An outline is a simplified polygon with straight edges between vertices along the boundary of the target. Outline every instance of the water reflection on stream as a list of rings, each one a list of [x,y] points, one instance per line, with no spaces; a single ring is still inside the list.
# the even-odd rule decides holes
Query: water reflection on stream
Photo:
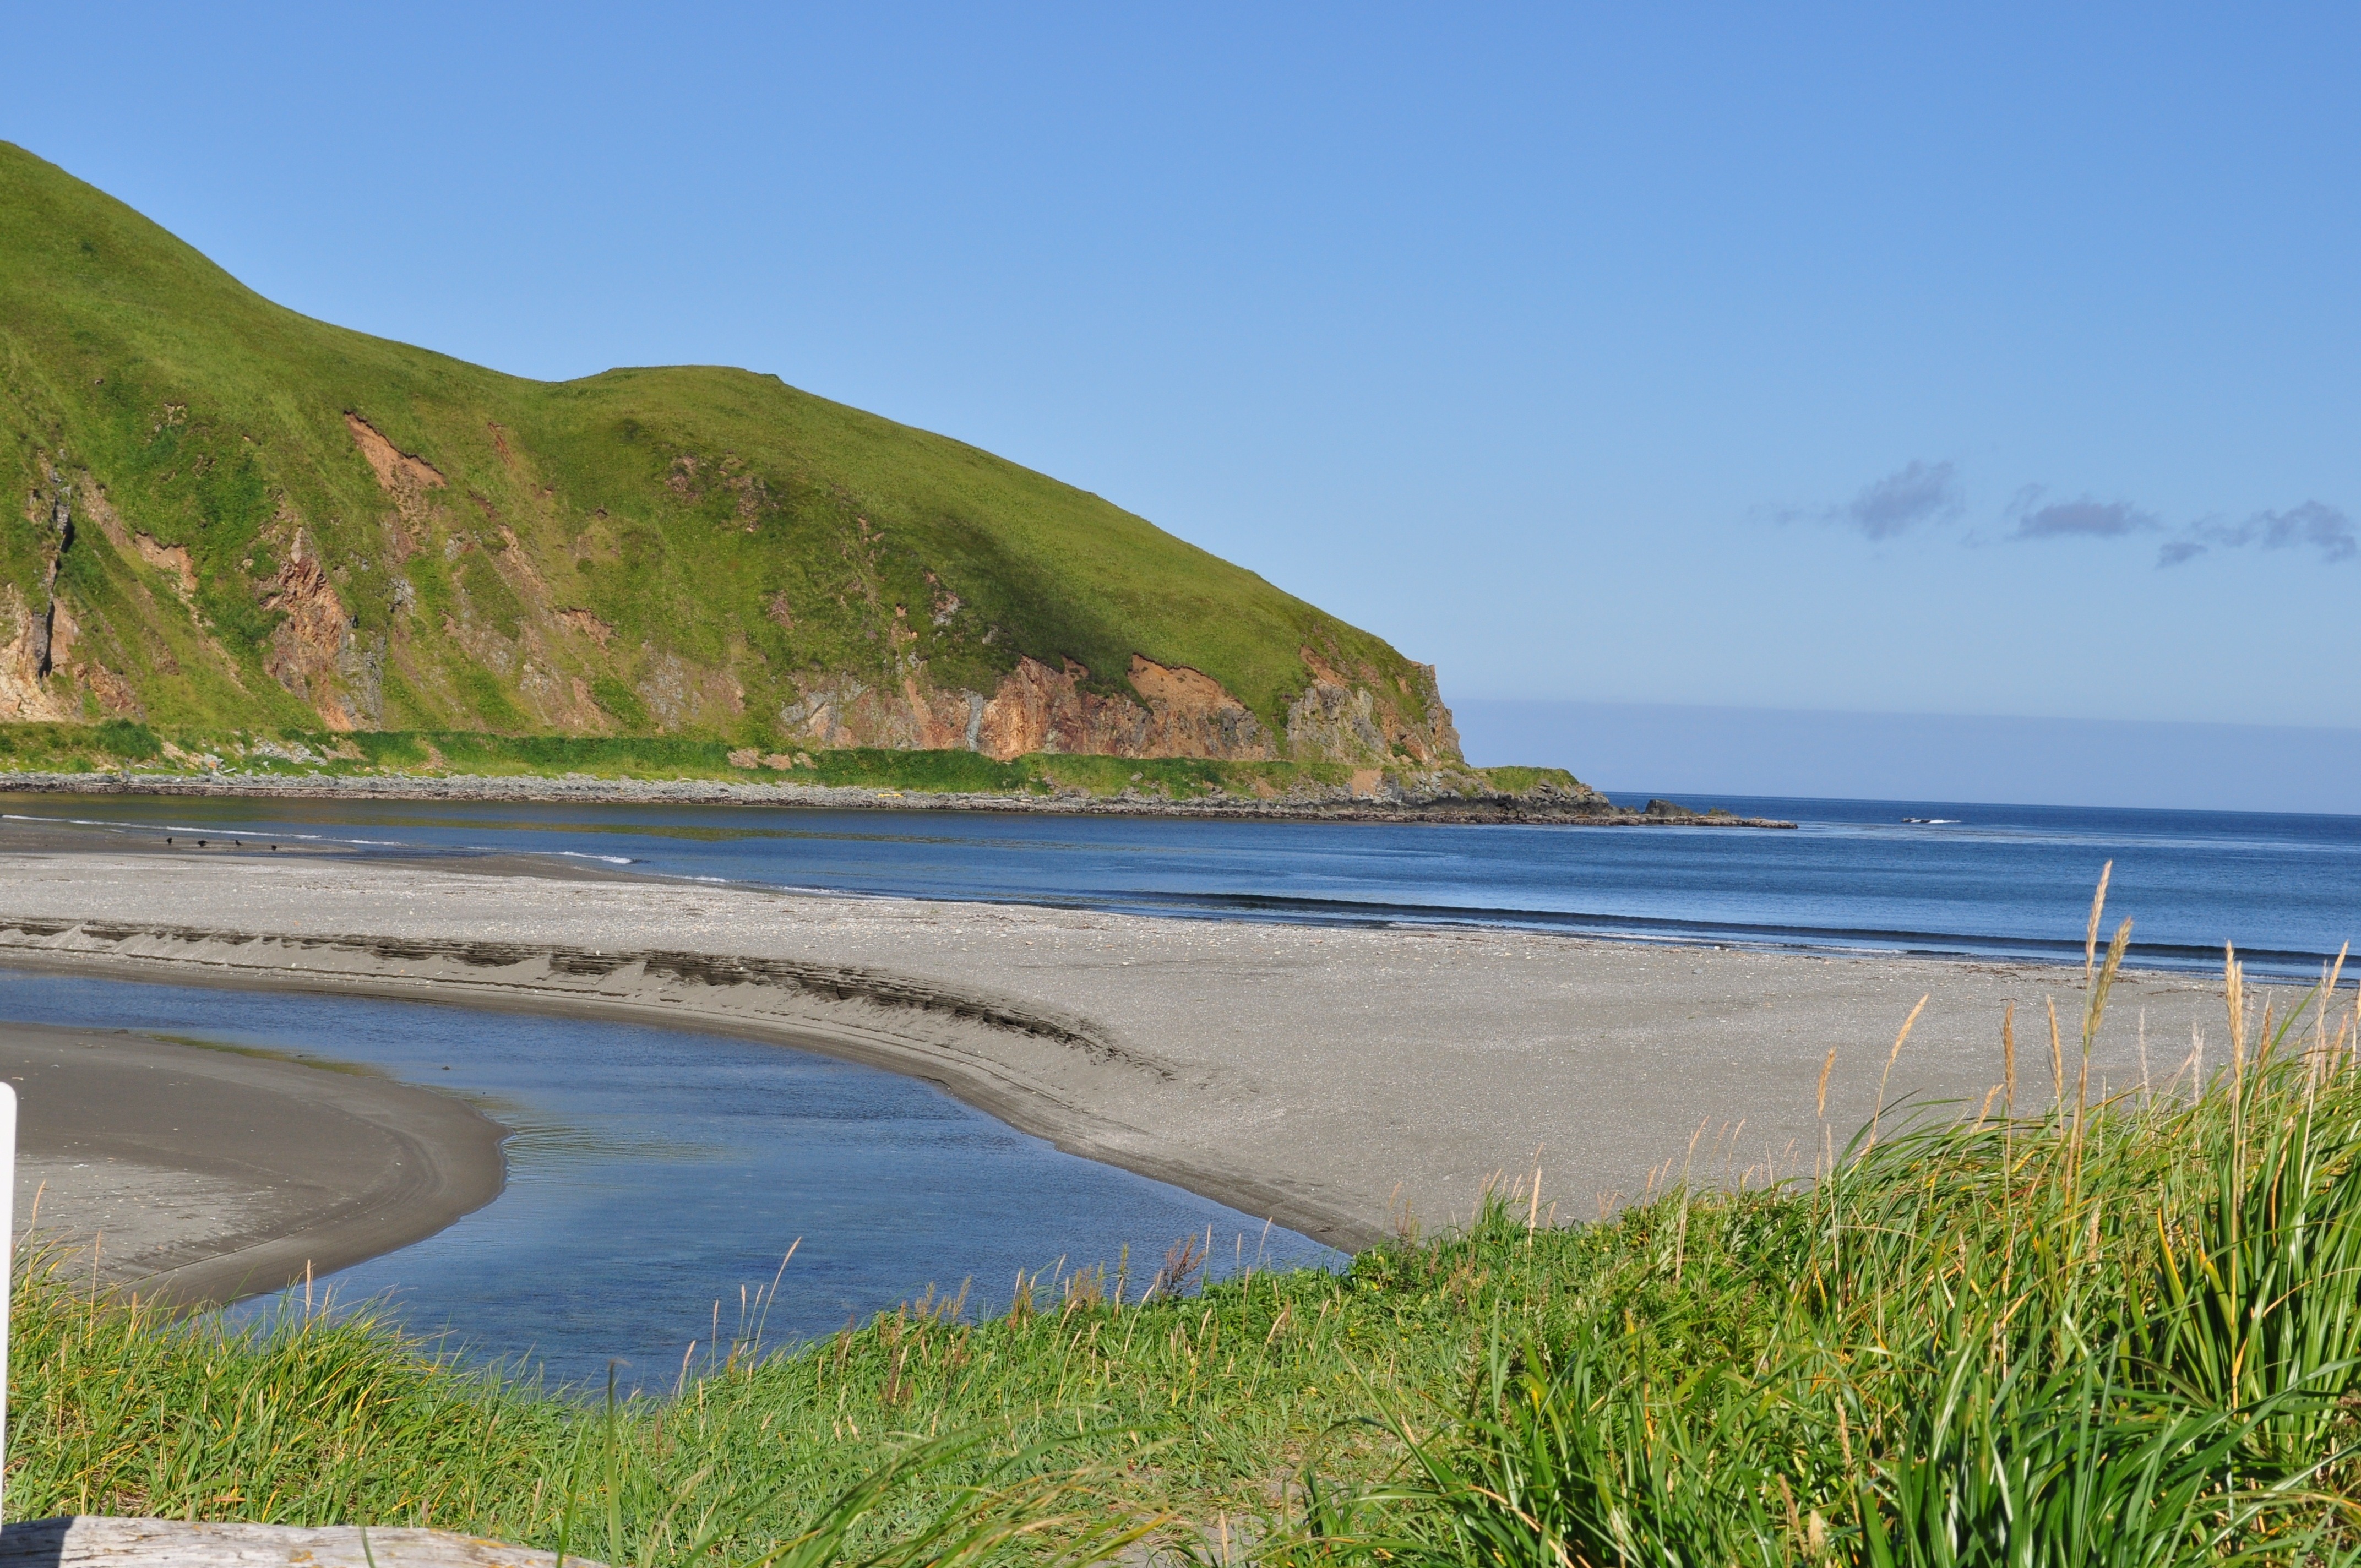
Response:
[[[1059,1151],[912,1079],[765,1044],[628,1025],[526,1017],[419,1003],[91,981],[0,969],[0,1019],[183,1035],[367,1065],[398,1079],[465,1097],[511,1129],[507,1191],[435,1236],[320,1281],[342,1303],[379,1297],[414,1330],[448,1330],[470,1355],[542,1364],[555,1381],[603,1384],[610,1358],[620,1358],[623,1384],[669,1387],[691,1342],[730,1343],[741,1297],[779,1283],[764,1331],[773,1344],[826,1332],[925,1292],[968,1289],[972,1311],[1005,1307],[1017,1272],[1120,1264],[1128,1247],[1135,1290],[1178,1236],[1213,1232],[1216,1275],[1245,1266],[1334,1265],[1342,1255],[1304,1237],[1165,1184]]]

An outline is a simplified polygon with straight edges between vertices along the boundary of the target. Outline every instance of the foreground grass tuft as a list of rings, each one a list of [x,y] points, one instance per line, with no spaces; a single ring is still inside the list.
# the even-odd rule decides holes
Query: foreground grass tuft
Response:
[[[1649,1301],[1599,1298],[1569,1314],[1498,1310],[1481,1327],[1468,1384],[1425,1431],[1400,1408],[1387,1419],[1411,1463],[1395,1485],[1329,1494],[1325,1550],[1451,1562],[2130,1564],[2354,1560],[2361,1393],[2361,1094],[2349,1013],[2329,1026],[2327,985],[2285,1019],[2249,1014],[2235,961],[2228,971],[2231,1062],[2180,1096],[2143,1094],[2092,1105],[2073,1088],[2088,1077],[2051,1027],[2054,1107],[2038,1118],[1991,1113],[1860,1138],[1809,1191],[1762,1201],[1698,1196],[1682,1202],[1666,1264],[1678,1282],[1687,1247],[1749,1260]],[[2089,990],[2081,1058],[2096,1034],[2129,923]]]

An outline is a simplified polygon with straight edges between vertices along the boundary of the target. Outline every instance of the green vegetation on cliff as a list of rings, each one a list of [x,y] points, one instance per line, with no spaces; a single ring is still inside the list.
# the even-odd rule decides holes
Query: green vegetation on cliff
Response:
[[[227,731],[109,718],[95,724],[0,722],[0,787],[52,787],[60,776],[91,775],[93,786],[150,788],[207,781],[269,791],[272,781],[322,777],[353,782],[584,778],[619,784],[679,782],[819,786],[914,795],[1137,796],[1157,801],[1259,800],[1300,806],[1331,806],[1358,798],[1417,806],[1600,809],[1604,800],[1564,770],[1523,768],[1367,769],[1344,763],[1181,757],[1137,758],[1038,752],[1002,760],[962,750],[800,748],[769,753],[726,740],[676,735],[502,735],[476,731],[324,731],[288,726],[273,732]]]
[[[229,728],[691,736],[764,748],[812,744],[1220,756],[1404,766],[1455,763],[1458,747],[1427,668],[1310,605],[1097,498],[950,439],[902,426],[740,369],[621,368],[567,383],[537,383],[316,322],[262,299],[150,221],[20,148],[0,143],[0,466],[20,499],[0,512],[0,718]]]

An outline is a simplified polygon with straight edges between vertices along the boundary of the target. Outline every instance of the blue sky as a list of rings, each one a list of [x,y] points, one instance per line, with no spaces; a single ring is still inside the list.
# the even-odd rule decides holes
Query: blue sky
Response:
[[[2354,660],[2361,605],[2361,11],[2349,7],[1181,7],[155,8],[0,5],[13,68],[0,132],[148,212],[266,294],[314,315],[540,378],[637,363],[728,362],[977,444],[1094,490],[1436,662],[1453,699],[2361,727]]]

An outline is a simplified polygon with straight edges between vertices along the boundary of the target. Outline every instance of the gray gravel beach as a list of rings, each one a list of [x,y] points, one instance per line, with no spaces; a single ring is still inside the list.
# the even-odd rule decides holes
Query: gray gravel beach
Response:
[[[1884,1101],[1981,1102],[2000,1079],[2003,1009],[2016,1004],[2021,1107],[2048,1096],[2051,1073],[2044,998],[2056,997],[2073,1053],[2080,970],[1646,946],[1507,931],[1330,928],[1094,914],[1014,905],[818,896],[633,880],[565,880],[352,860],[35,851],[0,854],[0,961],[243,986],[280,985],[662,1021],[789,1043],[918,1075],[1062,1147],[1159,1177],[1348,1248],[1387,1234],[1407,1212],[1430,1225],[1466,1214],[1493,1174],[1540,1171],[1562,1219],[1595,1216],[1680,1171],[1719,1181],[1810,1172],[1818,1148],[1845,1142]],[[2094,1093],[2166,1082],[2190,1055],[2193,1026],[2221,1037],[2219,986],[2189,977],[2132,974],[2120,984],[2091,1069]],[[1894,1035],[1923,994],[1928,1003],[1887,1078]],[[1825,1122],[1816,1113],[1816,1085],[1832,1047]]]

